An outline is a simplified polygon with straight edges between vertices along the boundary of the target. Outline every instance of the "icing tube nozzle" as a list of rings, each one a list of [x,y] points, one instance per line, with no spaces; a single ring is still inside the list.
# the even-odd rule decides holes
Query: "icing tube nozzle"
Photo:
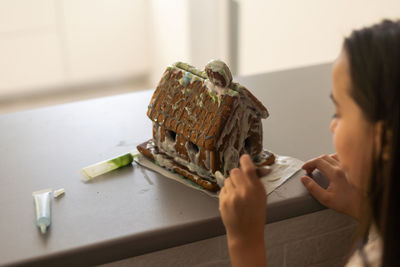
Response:
[[[47,226],[43,223],[41,224],[40,225],[40,229],[42,234],[45,234],[47,230]]]

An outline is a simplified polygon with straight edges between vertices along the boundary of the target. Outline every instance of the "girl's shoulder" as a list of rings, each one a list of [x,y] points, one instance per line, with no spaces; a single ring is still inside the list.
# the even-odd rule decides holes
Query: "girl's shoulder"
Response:
[[[368,266],[373,267],[377,267],[381,265],[382,245],[381,238],[377,232],[375,227],[372,227],[369,233],[368,241],[365,246],[355,251],[345,266],[348,267]]]

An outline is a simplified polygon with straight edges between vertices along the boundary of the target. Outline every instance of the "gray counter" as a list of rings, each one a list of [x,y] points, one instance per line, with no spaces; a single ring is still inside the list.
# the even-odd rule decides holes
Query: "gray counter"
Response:
[[[151,252],[224,234],[224,229],[218,212],[218,200],[134,164],[98,178],[94,181],[86,184],[81,181],[79,170],[85,166],[132,150],[140,143],[151,137],[151,122],[145,114],[152,92],[148,90],[140,92],[96,99],[0,116],[0,265],[52,265],[93,265]],[[235,79],[249,88],[264,104],[270,110],[270,118],[264,121],[264,145],[276,153],[296,157],[303,160],[333,151],[329,123],[333,110],[329,99],[331,63],[246,77]],[[268,199],[267,223],[273,222],[323,209],[305,190],[299,180],[300,172],[270,195]],[[36,226],[32,192],[46,188],[62,188],[66,189],[66,195],[52,202],[52,224],[47,235],[42,235]]]

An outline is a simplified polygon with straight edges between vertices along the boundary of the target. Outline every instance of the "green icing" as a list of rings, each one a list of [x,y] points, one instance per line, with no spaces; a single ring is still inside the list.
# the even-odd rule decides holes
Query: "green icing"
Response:
[[[193,76],[193,79],[196,81],[201,81],[202,79],[201,78],[197,76]]]
[[[237,91],[231,90],[233,89],[228,88],[227,93],[229,94],[227,95],[234,96],[238,96],[239,94],[239,92]]]
[[[204,70],[202,71],[186,63],[180,62],[176,62],[178,63],[173,64],[173,66],[179,68],[196,75],[204,79],[207,79],[208,77]]]
[[[219,97],[215,94],[213,92],[209,91],[208,93],[211,98],[212,98],[213,102],[219,101]]]
[[[240,92],[241,90],[241,86],[242,88],[241,84],[237,83],[232,83],[231,88],[229,89],[236,91],[236,92]]]
[[[191,68],[195,68],[195,67],[186,63],[182,62],[177,62],[173,64],[173,66],[183,69],[187,70]]]
[[[119,167],[125,166],[132,163],[133,159],[133,157],[131,153],[127,153],[127,154],[122,155],[116,158],[112,159],[107,162],[108,163],[114,164]]]
[[[200,107],[203,107],[204,106],[203,101],[203,94],[199,94],[201,95],[196,96],[196,105]]]

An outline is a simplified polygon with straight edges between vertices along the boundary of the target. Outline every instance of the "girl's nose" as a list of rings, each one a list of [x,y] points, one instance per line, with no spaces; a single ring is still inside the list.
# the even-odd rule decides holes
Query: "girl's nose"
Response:
[[[337,125],[337,119],[335,118],[333,118],[330,124],[330,130],[333,134],[335,131],[335,129]]]

